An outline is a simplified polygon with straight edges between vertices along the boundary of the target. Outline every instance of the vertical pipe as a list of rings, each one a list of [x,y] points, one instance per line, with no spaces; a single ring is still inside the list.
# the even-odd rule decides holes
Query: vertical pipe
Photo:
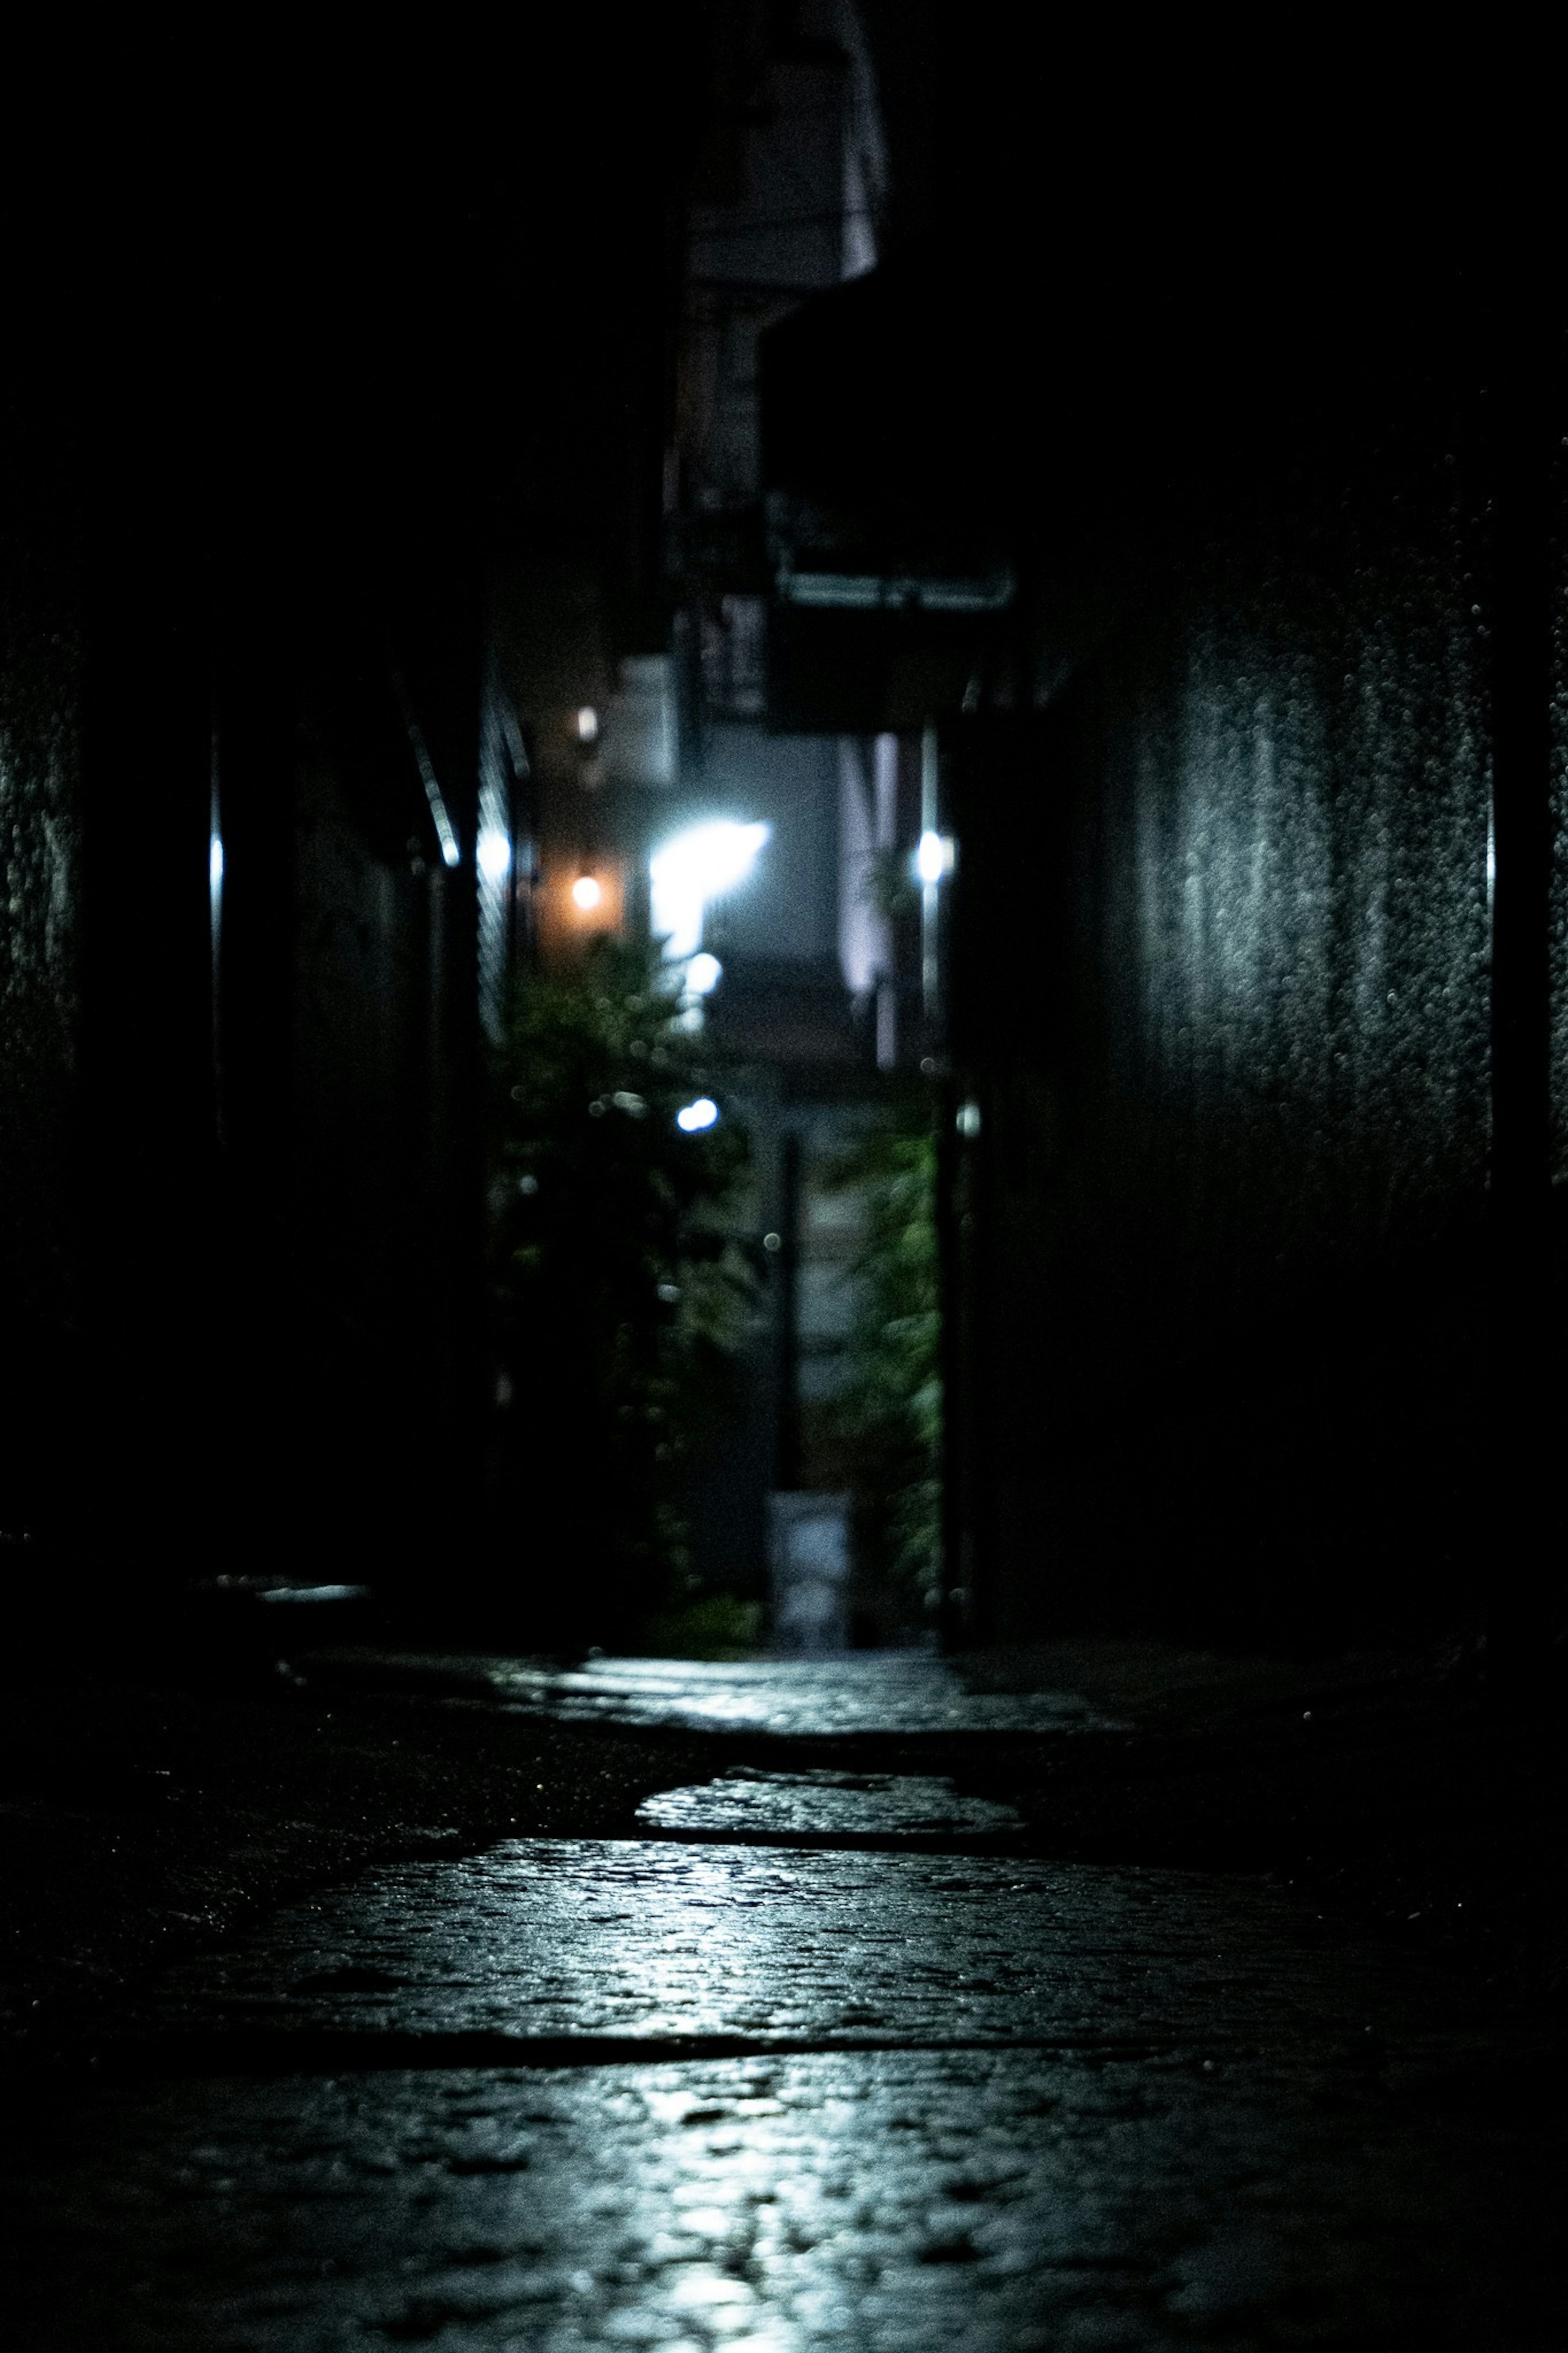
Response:
[[[1490,1216],[1493,1267],[1492,1456],[1496,1494],[1488,1604],[1489,1670],[1497,1685],[1512,1691],[1534,1683],[1544,1671],[1548,1629],[1545,1599],[1534,1571],[1543,1550],[1540,1533],[1552,1504],[1549,1470],[1552,1406],[1543,1388],[1551,1347],[1551,889],[1553,855],[1552,706],[1552,552],[1548,521],[1552,446],[1548,352],[1525,292],[1504,327],[1505,356],[1495,381],[1493,419],[1492,838],[1491,1116]]]
[[[889,732],[875,738],[873,777],[873,847],[884,858],[896,850],[898,843],[898,738]],[[892,925],[884,918],[880,925],[882,968],[876,986],[876,1060],[879,1070],[891,1070],[897,1066],[899,1050],[898,984]]]
[[[972,1550],[967,1475],[971,1451],[963,1340],[970,1306],[960,1235],[965,1192],[955,1120],[955,1090],[950,1082],[941,1080],[933,1086],[931,1106],[935,1126],[934,1211],[937,1240],[940,1316],[939,1342],[942,1407],[940,1464],[942,1485],[940,1556],[937,1566],[937,1625],[944,1649],[961,1645],[965,1630],[952,1594],[966,1585],[965,1564]]]
[[[776,1258],[776,1320],[779,1398],[773,1485],[781,1491],[797,1488],[800,1476],[799,1339],[798,1330],[799,1242],[801,1200],[801,1140],[795,1131],[785,1131],[780,1146],[778,1230],[782,1245]]]

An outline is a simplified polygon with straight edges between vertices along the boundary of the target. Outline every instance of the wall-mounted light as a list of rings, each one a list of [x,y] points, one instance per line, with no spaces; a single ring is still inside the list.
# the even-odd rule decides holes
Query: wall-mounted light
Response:
[[[603,885],[597,878],[590,873],[583,873],[576,878],[571,887],[571,898],[575,908],[584,913],[592,912],[600,905],[603,898]]]

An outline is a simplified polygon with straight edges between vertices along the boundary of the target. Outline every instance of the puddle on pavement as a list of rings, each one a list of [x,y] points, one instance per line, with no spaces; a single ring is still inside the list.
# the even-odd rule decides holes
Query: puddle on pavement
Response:
[[[1008,1804],[962,1796],[948,1778],[819,1771],[785,1775],[738,1768],[709,1782],[659,1792],[637,1809],[637,1822],[651,1831],[698,1835],[758,1837],[774,1841],[842,1839],[937,1839],[951,1844],[1003,1839],[1019,1833],[1024,1826],[1017,1810]]]
[[[1337,2102],[1268,2097],[1255,2074],[1009,2051],[784,2055],[535,2073],[501,2069],[93,2087],[28,2119],[0,2157],[0,2192],[18,2230],[7,2295],[7,2341],[19,2353],[210,2353],[214,2346],[315,2353],[433,2341],[447,2353],[609,2353],[626,2347],[727,2353],[1161,2353],[1195,2347],[1541,2347],[1560,2341],[1561,2285],[1541,2274],[1561,2183],[1426,2116],[1398,2113],[1364,2084]]]
[[[1026,1733],[1125,1729],[1075,1694],[1061,1692],[985,1693],[971,1691],[951,1663],[929,1651],[854,1653],[818,1660],[773,1659],[725,1663],[616,1657],[567,1672],[524,1662],[490,1663],[487,1674],[499,1698],[514,1709],[581,1720],[808,1736],[866,1734]]]

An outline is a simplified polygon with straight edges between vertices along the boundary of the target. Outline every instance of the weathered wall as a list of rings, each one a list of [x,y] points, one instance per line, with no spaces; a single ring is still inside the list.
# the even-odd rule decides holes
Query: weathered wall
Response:
[[[17,1535],[32,1525],[49,1477],[48,1434],[69,1412],[76,1329],[81,1308],[80,1239],[71,1219],[80,1013],[79,948],[83,593],[79,518],[69,436],[58,415],[11,399],[0,425],[0,1531]]]
[[[1012,1635],[1075,1622],[1174,1627],[1247,1641],[1283,1634],[1312,1641],[1442,1618],[1475,1598],[1487,1513],[1489,1327],[1484,1231],[1489,1140],[1489,708],[1486,548],[1461,383],[1378,431],[1377,408],[1287,461],[1194,473],[1114,628],[1040,712],[955,723],[949,765],[963,853],[955,955],[958,1067],[984,1117],[958,1185],[966,1260],[967,1517],[982,1630]]]

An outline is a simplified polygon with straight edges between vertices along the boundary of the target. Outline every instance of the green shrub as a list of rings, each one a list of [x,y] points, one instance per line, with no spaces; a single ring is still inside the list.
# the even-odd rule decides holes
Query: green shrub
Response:
[[[865,1206],[864,1240],[854,1262],[859,1298],[849,1342],[840,1423],[851,1452],[858,1573],[868,1590],[885,1594],[906,1629],[924,1623],[926,1593],[940,1578],[941,1547],[942,1409],[939,1264],[935,1209],[936,1149],[925,1103],[912,1101],[875,1129],[839,1165],[839,1181],[857,1187]]]
[[[686,1544],[677,1499],[679,1466],[718,1393],[751,1296],[752,1270],[720,1225],[720,1213],[747,1164],[746,1140],[731,1117],[703,1039],[683,1030],[657,955],[605,941],[570,973],[530,976],[520,988],[497,1071],[493,1210],[495,1343],[510,1404],[501,1417],[500,1538],[541,1559],[544,1574],[531,1578],[531,1615],[560,1638],[624,1641],[682,1591]],[[720,1103],[719,1123],[699,1133],[682,1133],[676,1113],[704,1094]]]

